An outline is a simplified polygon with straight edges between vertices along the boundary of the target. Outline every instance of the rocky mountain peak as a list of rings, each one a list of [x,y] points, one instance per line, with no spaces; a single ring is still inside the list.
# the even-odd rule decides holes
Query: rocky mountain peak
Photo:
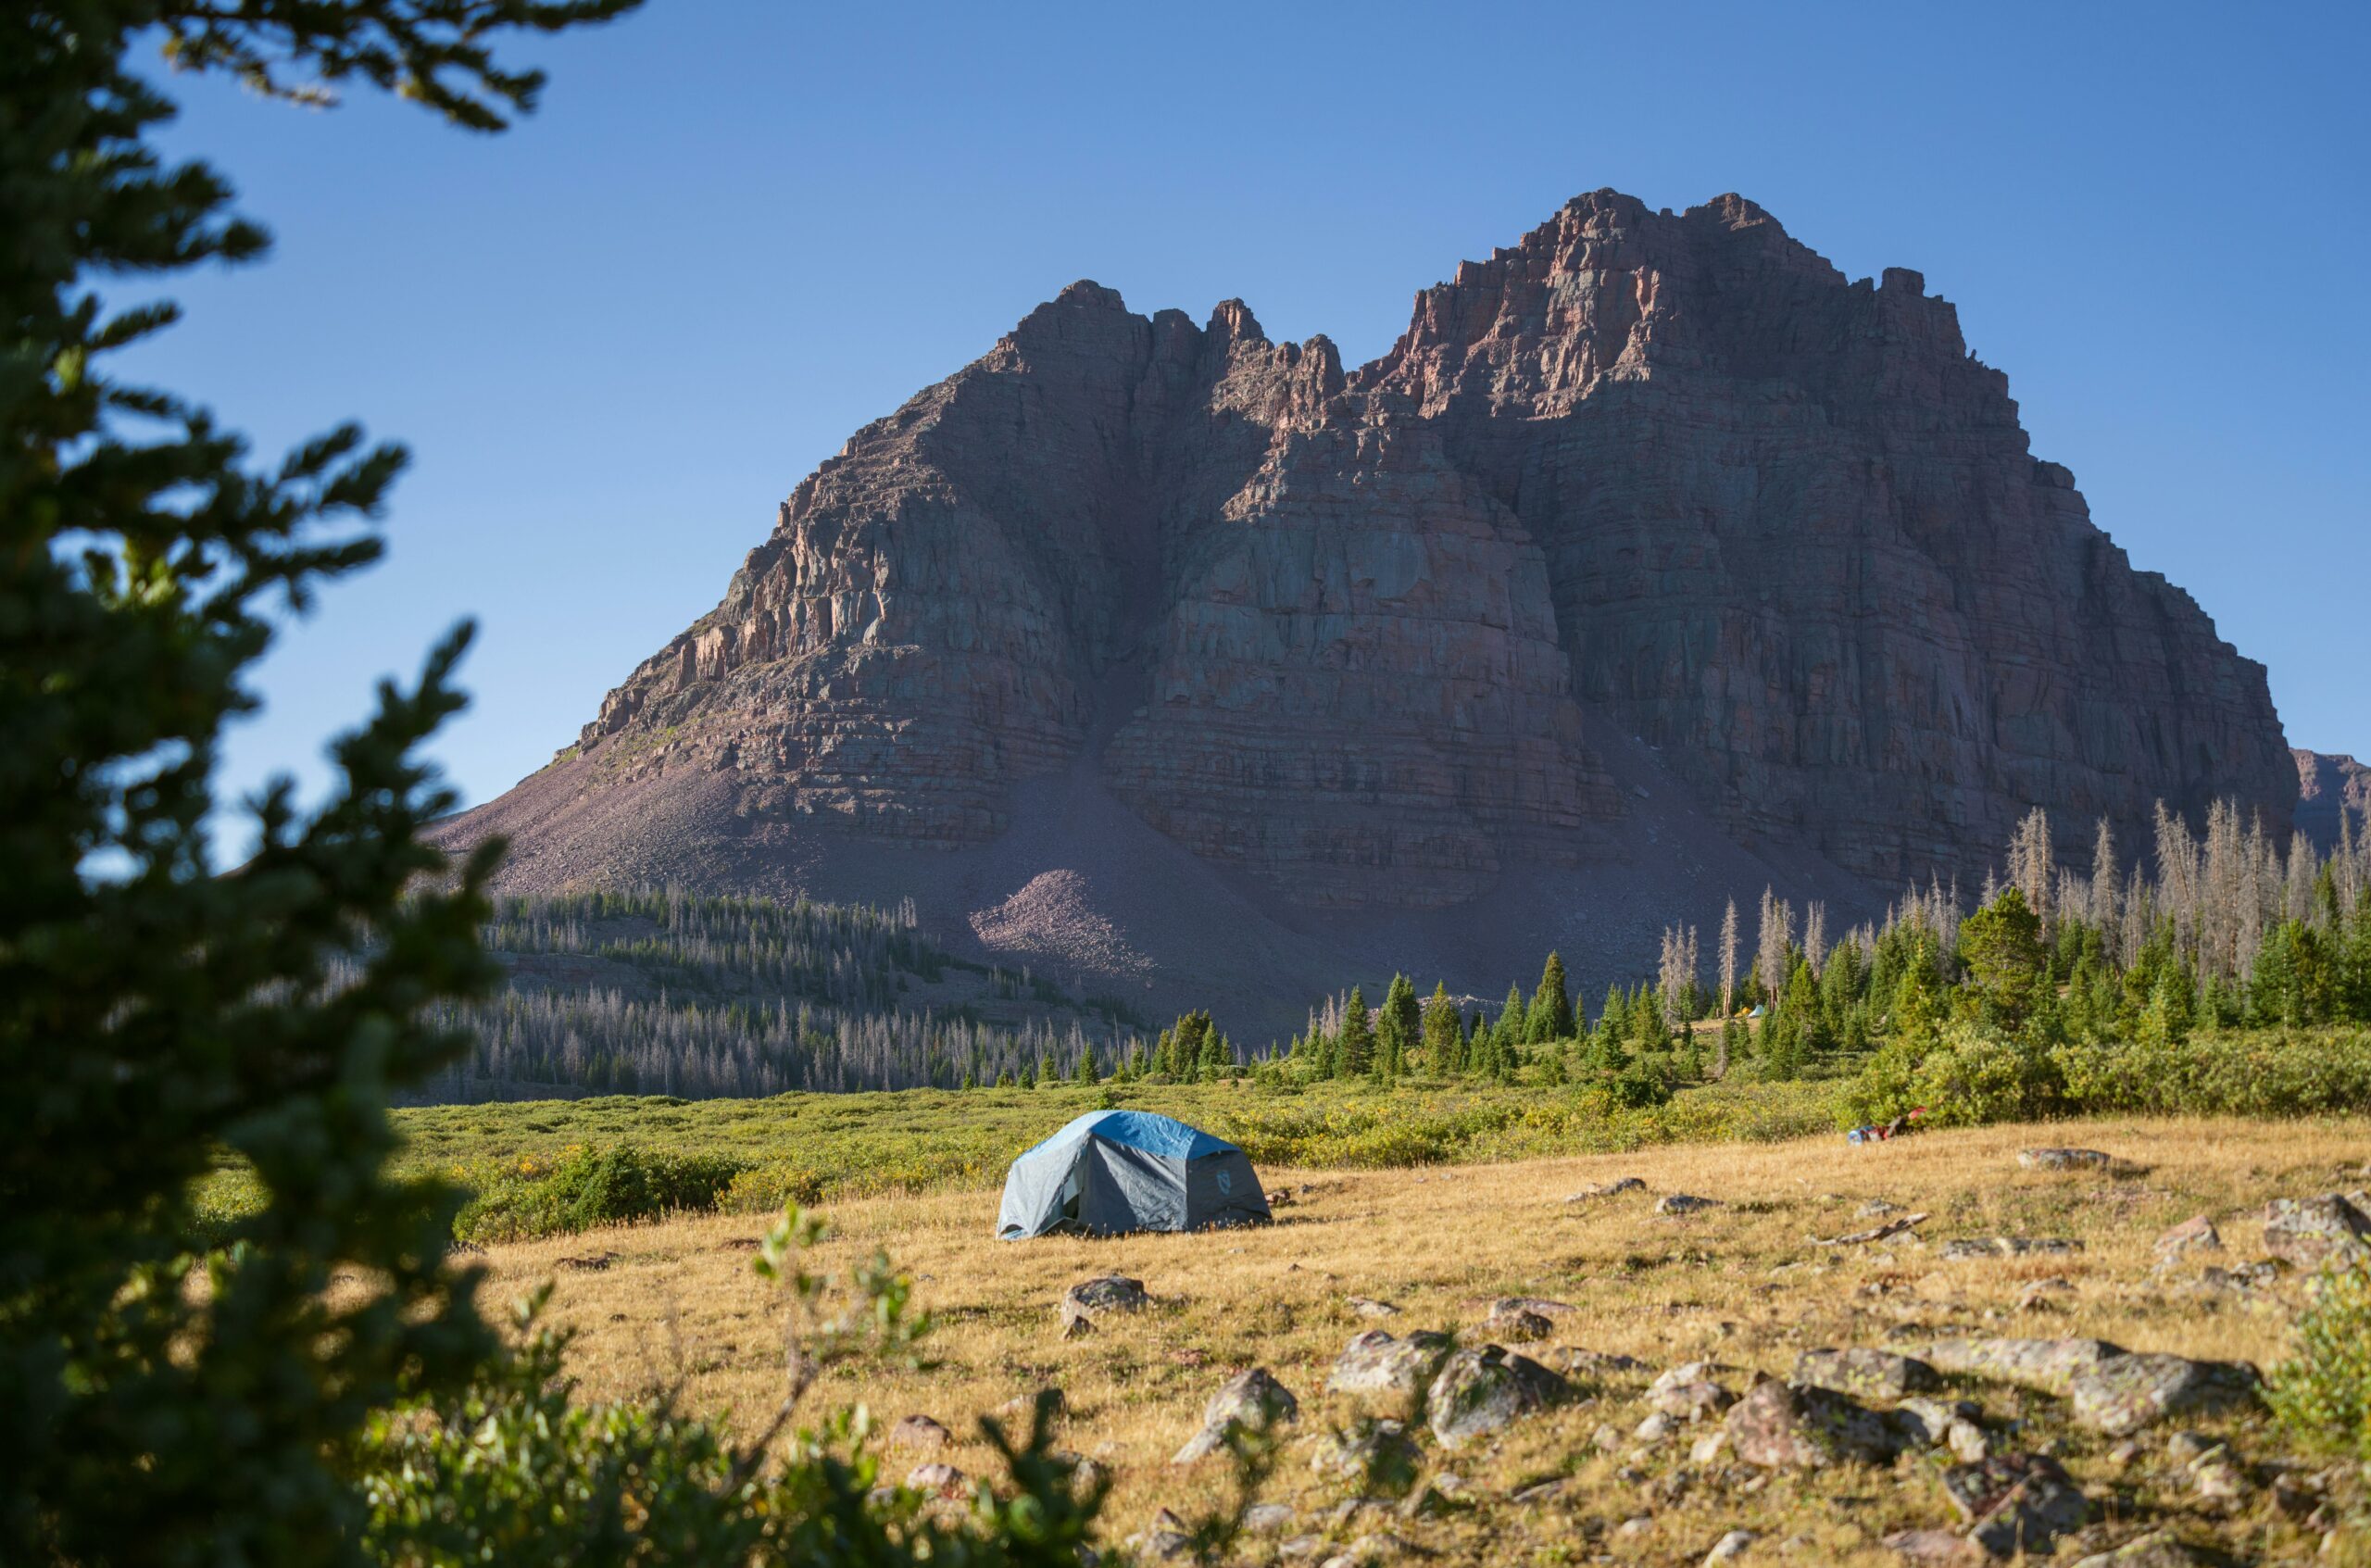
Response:
[[[867,427],[797,487],[720,602],[611,692],[572,756],[451,830],[510,832],[513,882],[680,880],[880,897],[884,844],[952,857],[897,873],[940,889],[941,919],[1015,943],[1050,917],[988,907],[1060,868],[1067,931],[1101,918],[1123,947],[1169,917],[1123,905],[1146,885],[1193,886],[1306,935],[1316,919],[1392,920],[1428,909],[1485,934],[1484,907],[1569,921],[1650,845],[1674,888],[1823,876],[1862,890],[1979,869],[2026,809],[2046,806],[2082,855],[2098,817],[2138,844],[2156,799],[2193,812],[2222,796],[2287,817],[2300,787],[2260,667],[2237,656],[2188,596],[2131,563],[2095,525],[2068,470],[2032,458],[2003,375],[1968,357],[1953,307],[1905,268],[1853,283],[1741,195],[1671,213],[1600,190],[1416,296],[1408,331],[1385,357],[1347,375],[1332,342],[1272,343],[1243,302],[1140,317],[1101,284],[1073,282],[971,365]]]

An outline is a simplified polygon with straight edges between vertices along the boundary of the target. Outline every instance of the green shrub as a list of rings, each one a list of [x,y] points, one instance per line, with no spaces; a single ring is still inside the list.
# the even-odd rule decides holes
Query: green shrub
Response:
[[[711,1210],[746,1164],[731,1157],[651,1152],[630,1144],[599,1148],[580,1146],[548,1169],[530,1160],[489,1183],[473,1197],[455,1219],[457,1238],[474,1243],[514,1240],[657,1219],[671,1213]]]
[[[2052,1053],[2073,1108],[2090,1113],[2116,1112],[2280,1117],[2358,1113],[2371,1102],[2371,1028],[2340,1026],[2310,1030],[2226,1030],[2196,1032],[2185,1039],[2088,1040],[2058,1047]]]
[[[2371,1461],[2371,1264],[2358,1261],[2350,1266],[2327,1272],[2315,1280],[2312,1300],[2297,1323],[2297,1354],[2275,1369],[2268,1386],[2268,1399],[2278,1421],[2309,1447]]]
[[[1919,1062],[1911,1085],[1911,1099],[1926,1110],[1928,1123],[1937,1125],[1976,1125],[1998,1122],[2043,1120],[2064,1110],[2064,1085],[2060,1072],[2047,1049],[2024,1038],[1980,1026],[1953,1025],[1945,1030],[1943,1043]]]

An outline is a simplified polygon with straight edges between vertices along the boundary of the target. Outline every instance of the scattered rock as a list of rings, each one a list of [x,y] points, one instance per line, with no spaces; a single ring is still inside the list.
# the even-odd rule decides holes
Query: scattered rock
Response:
[[[1509,1501],[1528,1506],[1551,1500],[1563,1493],[1568,1483],[1562,1478],[1554,1478],[1527,1485],[1509,1493]]]
[[[1328,1392],[1362,1397],[1379,1397],[1404,1411],[1412,1411],[1452,1347],[1448,1336],[1420,1330],[1399,1339],[1380,1329],[1366,1331],[1351,1339],[1331,1370],[1325,1386]]]
[[[2162,1263],[2188,1254],[2204,1252],[2221,1252],[2223,1246],[2218,1231],[2207,1215],[2200,1214],[2171,1228],[2161,1235],[2153,1244],[2154,1254]]]
[[[1707,1465],[1716,1462],[1729,1448],[1729,1439],[1725,1428],[1714,1430],[1696,1439],[1690,1449],[1690,1463]]]
[[[1944,1261],[1961,1261],[2018,1258],[2029,1256],[2075,1254],[2084,1250],[2083,1243],[2075,1239],[1996,1236],[1990,1237],[1956,1239],[1944,1244],[1938,1255]]]
[[[1939,1388],[1941,1380],[1933,1366],[1911,1357],[1871,1348],[1854,1348],[1840,1349],[1813,1349],[1800,1356],[1792,1375],[1795,1383],[1867,1399],[1894,1399]]]
[[[2105,1152],[2092,1149],[2067,1148],[2035,1148],[2020,1150],[2015,1158],[2019,1166],[2029,1170],[2054,1171],[2105,1169],[2114,1163],[2113,1158]]]
[[[1495,1305],[1485,1322],[1485,1328],[1495,1336],[1516,1342],[1529,1342],[1549,1337],[1555,1326],[1548,1316],[1525,1309],[1511,1301],[1502,1301]]]
[[[1369,1319],[1380,1319],[1399,1315],[1402,1309],[1381,1300],[1355,1296],[1348,1298],[1347,1305],[1355,1315]]]
[[[2026,1312],[2064,1311],[2077,1292],[2072,1282],[2061,1277],[2051,1277],[2031,1282],[2020,1290],[2016,1303],[2016,1310]]]
[[[1927,1213],[1919,1212],[1897,1217],[1876,1226],[1830,1238],[1812,1237],[1813,1245],[1823,1247],[1841,1247],[1871,1243],[1908,1232],[1931,1218]]]
[[[1650,1399],[1653,1410],[1674,1421],[1693,1423],[1716,1416],[1736,1402],[1736,1396],[1719,1384],[1706,1379],[1662,1386],[1652,1391]]]
[[[2243,1498],[2252,1489],[2252,1483],[2245,1469],[2225,1446],[2219,1445],[2187,1466],[2193,1486],[2201,1498],[2212,1501],[2235,1501]]]
[[[1742,1529],[1733,1529],[1723,1536],[1703,1560],[1708,1568],[1712,1564],[1729,1562],[1744,1554],[1754,1543],[1757,1537],[1753,1532]]]
[[[1953,1531],[1926,1528],[1897,1532],[1884,1537],[1882,1544],[1916,1568],[1988,1568],[1991,1559],[1982,1548]]]
[[[1922,1359],[1943,1374],[1973,1375],[2064,1397],[2077,1374],[2126,1353],[2119,1347],[2096,1339],[1975,1338],[1937,1340],[1926,1347]]]
[[[1297,1517],[1295,1510],[1287,1505],[1271,1502],[1253,1504],[1245,1511],[1242,1522],[1244,1528],[1256,1534],[1277,1535],[1291,1527]]]
[[[1627,1355],[1571,1348],[1561,1348],[1546,1353],[1549,1362],[1564,1373],[1599,1381],[1642,1376],[1652,1372],[1651,1364]]]
[[[1746,1375],[1742,1369],[1729,1364],[1700,1360],[1682,1363],[1668,1369],[1654,1378],[1648,1387],[1650,1395],[1684,1384],[1740,1378]]]
[[[1173,1456],[1173,1463],[1188,1464],[1223,1449],[1231,1431],[1237,1428],[1257,1433],[1297,1419],[1298,1399],[1264,1368],[1253,1368],[1234,1377],[1213,1394],[1204,1408],[1202,1428]]]
[[[1872,1198],[1861,1204],[1855,1212],[1855,1218],[1882,1218],[1898,1214],[1903,1211],[1901,1207],[1881,1198]]]
[[[2314,1268],[2332,1260],[2345,1262],[2371,1256],[2371,1219],[2341,1194],[2330,1193],[2305,1199],[2275,1199],[2266,1206],[2264,1234],[2265,1249],[2275,1257],[2302,1268]]]
[[[2081,1527],[2089,1519],[2089,1506],[2082,1492],[2054,1459],[2040,1454],[2001,1455],[1979,1462],[1948,1467],[1940,1478],[1952,1506],[1967,1523],[1966,1537],[1995,1557],[2006,1558],[2021,1551],[2035,1556],[2048,1553],[2058,1537]]]
[[[2255,1369],[2246,1363],[2191,1361],[2178,1356],[2151,1353],[2113,1357],[2074,1375],[2066,1385],[2074,1421],[2086,1427],[2120,1437],[2168,1417],[2211,1413],[2253,1406],[2260,1402],[2260,1379]]]
[[[1148,1301],[1141,1281],[1115,1274],[1093,1278],[1073,1285],[1064,1294],[1059,1306],[1064,1337],[1079,1337],[1094,1332],[1100,1319],[1110,1314],[1140,1311]]]
[[[919,1414],[908,1414],[897,1421],[891,1428],[885,1439],[889,1448],[928,1451],[943,1447],[951,1439],[948,1430],[933,1418]]]
[[[1914,1397],[1903,1399],[1889,1418],[1911,1448],[1947,1446],[1962,1462],[1975,1463],[1989,1457],[1988,1442],[1982,1429],[1980,1409],[1971,1401]]]
[[[1645,1189],[1646,1184],[1640,1178],[1625,1177],[1608,1183],[1593,1184],[1581,1188],[1567,1197],[1563,1201],[1567,1203],[1578,1203]]]
[[[2136,1538],[2114,1549],[2083,1557],[2075,1562],[2072,1568],[2208,1568],[2217,1561],[2160,1530]]]
[[[910,1490],[929,1496],[958,1499],[967,1492],[969,1482],[963,1472],[952,1465],[943,1462],[928,1462],[916,1467],[906,1477],[905,1486]]]
[[[1675,1193],[1664,1196],[1655,1203],[1655,1212],[1663,1215],[1684,1215],[1723,1206],[1722,1201],[1686,1194]]]
[[[1010,1420],[1033,1420],[1037,1403],[1042,1399],[1050,1400],[1050,1413],[1058,1417],[1066,1411],[1066,1399],[1059,1387],[1048,1387],[1017,1395],[995,1406],[991,1414]]]
[[[1524,1311],[1553,1319],[1564,1317],[1579,1311],[1574,1304],[1559,1300],[1531,1297],[1509,1297],[1493,1299],[1490,1310],[1493,1313]]]
[[[561,1257],[555,1261],[556,1267],[575,1272],[604,1272],[622,1258],[617,1251],[605,1251],[601,1253]]]
[[[1658,1410],[1650,1412],[1634,1430],[1633,1436],[1637,1442],[1650,1446],[1660,1442],[1668,1436],[1676,1423],[1675,1418]]]
[[[1729,1409],[1724,1422],[1739,1460],[1764,1469],[1823,1467],[1841,1462],[1875,1462],[1889,1457],[1896,1444],[1882,1419],[1844,1395],[1819,1388],[1800,1388],[1774,1381],[1759,1385]]]
[[[1455,1449],[1477,1437],[1501,1429],[1517,1418],[1563,1398],[1570,1389],[1562,1377],[1526,1357],[1494,1345],[1454,1351],[1447,1358],[1429,1387],[1426,1404],[1431,1431],[1444,1448]]]
[[[1311,1470],[1320,1474],[1366,1485],[1377,1485],[1384,1490],[1398,1493],[1411,1480],[1421,1461],[1420,1449],[1399,1421],[1379,1420],[1347,1430],[1332,1430],[1319,1436],[1311,1461]]]
[[[1190,1549],[1189,1525],[1171,1510],[1165,1507],[1157,1511],[1144,1539],[1145,1549],[1157,1558],[1171,1559],[1186,1555]]]
[[[1641,1514],[1625,1519],[1613,1532],[1615,1538],[1623,1540],[1636,1540],[1653,1531],[1654,1522],[1651,1516]]]

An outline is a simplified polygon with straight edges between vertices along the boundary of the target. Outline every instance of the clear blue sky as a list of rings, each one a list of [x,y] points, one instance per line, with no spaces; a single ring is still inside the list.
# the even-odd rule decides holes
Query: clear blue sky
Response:
[[[1274,338],[1330,333],[1354,363],[1391,344],[1416,293],[1599,185],[1675,207],[1739,190],[1853,277],[1906,265],[1957,304],[1973,349],[2009,374],[2038,454],[2064,463],[2134,561],[2190,589],[2240,650],[2267,663],[2292,743],[2371,755],[2371,6],[797,6],[761,0],[659,0],[619,25],[529,50],[553,72],[544,111],[504,138],[478,139],[366,94],[326,115],[257,102],[226,83],[171,82],[188,107],[169,144],[218,159],[279,241],[268,263],[179,286],[192,315],[136,368],[213,406],[270,450],[349,415],[416,449],[390,517],[391,558],[286,636],[261,678],[270,709],[235,734],[230,781],[244,789],[276,769],[320,778],[320,745],[458,616],[483,622],[467,678],[478,699],[439,751],[471,800],[496,794],[571,739],[610,685],[715,600],[790,488],[854,429],[977,356],[1034,305],[1081,276],[1118,288],[1139,311],[1245,297]]]

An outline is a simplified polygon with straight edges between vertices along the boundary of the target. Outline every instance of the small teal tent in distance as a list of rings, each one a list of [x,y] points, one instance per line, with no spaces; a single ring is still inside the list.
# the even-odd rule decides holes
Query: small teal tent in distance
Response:
[[[1269,1223],[1271,1210],[1249,1160],[1239,1148],[1166,1115],[1113,1109],[1081,1116],[1016,1159],[1007,1176],[997,1227],[998,1239],[1016,1239],[1059,1233],[1109,1235],[1151,1230],[1185,1231],[1214,1226]]]

